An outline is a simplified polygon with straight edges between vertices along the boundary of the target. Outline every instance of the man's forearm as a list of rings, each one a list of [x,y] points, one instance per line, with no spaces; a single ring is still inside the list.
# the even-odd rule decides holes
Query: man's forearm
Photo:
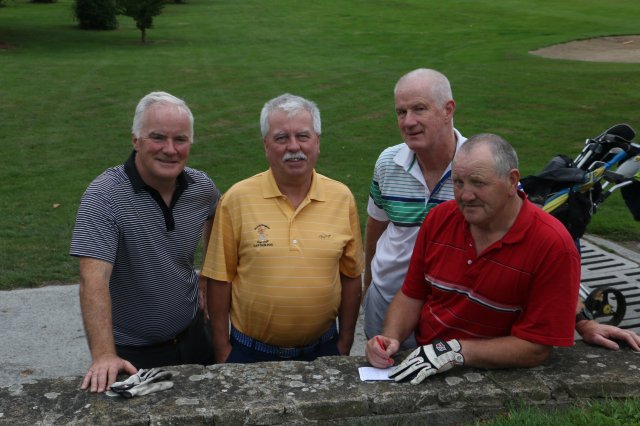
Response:
[[[375,255],[378,240],[387,227],[389,222],[382,222],[369,217],[368,216],[365,234],[365,262],[364,285],[363,295],[366,292],[372,280],[371,263]]]
[[[208,301],[207,305],[211,321],[212,339],[216,360],[216,362],[224,362],[228,354],[230,345],[229,338],[229,316],[231,300],[231,284],[226,282],[208,279],[208,289],[207,293]]]
[[[420,314],[424,301],[407,297],[400,289],[389,306],[386,313],[382,335],[398,340],[400,343],[409,337],[419,322]]]
[[[341,302],[338,315],[340,336],[352,342],[355,334],[355,328],[359,312],[361,293],[361,276],[354,278],[347,277],[341,274],[341,283],[342,287],[341,294]]]
[[[79,295],[82,316],[89,347],[94,360],[105,355],[112,355],[116,354],[112,326],[112,307],[109,289],[109,279],[113,265],[106,262],[91,258],[80,258],[80,273],[81,277]]]
[[[101,286],[84,283],[80,285],[80,301],[84,327],[92,357],[95,360],[101,356],[116,354],[112,328],[112,316],[110,295],[108,289],[101,288]]]
[[[544,362],[552,350],[551,346],[534,343],[512,336],[507,336],[489,339],[460,340],[462,348],[462,353],[464,357],[466,366],[481,368],[510,368],[523,367],[527,368],[537,366]]]

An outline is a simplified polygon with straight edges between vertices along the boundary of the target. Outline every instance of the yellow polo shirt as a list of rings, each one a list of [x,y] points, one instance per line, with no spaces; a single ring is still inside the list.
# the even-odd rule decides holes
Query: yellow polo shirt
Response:
[[[236,183],[224,195],[218,204],[211,236],[202,271],[203,275],[216,280],[230,282],[232,286],[231,323],[242,333],[269,344],[285,347],[303,346],[319,338],[336,319],[341,300],[341,288],[340,273],[350,277],[357,277],[362,273],[364,262],[360,227],[354,197],[345,185],[314,172],[310,191],[296,211],[281,193],[270,170]]]

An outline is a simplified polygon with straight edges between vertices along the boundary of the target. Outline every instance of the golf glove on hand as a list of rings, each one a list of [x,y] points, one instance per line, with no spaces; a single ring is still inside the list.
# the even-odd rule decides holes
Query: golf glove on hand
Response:
[[[135,396],[140,396],[163,390],[169,389],[173,387],[173,382],[167,380],[172,377],[172,373],[158,368],[141,369],[135,374],[131,376],[124,381],[115,383],[111,385],[110,390],[126,398],[131,398]]]
[[[464,356],[460,353],[461,347],[459,340],[454,339],[449,341],[435,340],[430,344],[419,347],[415,350],[399,365],[389,374],[389,378],[393,379],[397,382],[410,379],[412,384],[418,384],[428,377],[449,370],[455,366],[464,364]]]

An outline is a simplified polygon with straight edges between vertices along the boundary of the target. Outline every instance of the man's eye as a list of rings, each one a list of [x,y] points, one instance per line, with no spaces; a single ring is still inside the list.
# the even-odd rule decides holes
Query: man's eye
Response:
[[[189,143],[189,138],[187,137],[182,136],[181,138],[180,136],[175,138],[174,137],[174,142],[178,144],[183,145]]]
[[[149,137],[152,141],[157,142],[163,142],[167,140],[166,136],[159,134],[151,134]]]

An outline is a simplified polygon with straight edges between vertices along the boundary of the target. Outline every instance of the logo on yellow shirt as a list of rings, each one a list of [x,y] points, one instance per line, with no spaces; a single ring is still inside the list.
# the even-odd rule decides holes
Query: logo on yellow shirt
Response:
[[[254,229],[257,233],[257,241],[254,247],[266,247],[273,246],[273,243],[270,243],[268,237],[268,230],[270,230],[269,226],[263,224],[259,224]]]

